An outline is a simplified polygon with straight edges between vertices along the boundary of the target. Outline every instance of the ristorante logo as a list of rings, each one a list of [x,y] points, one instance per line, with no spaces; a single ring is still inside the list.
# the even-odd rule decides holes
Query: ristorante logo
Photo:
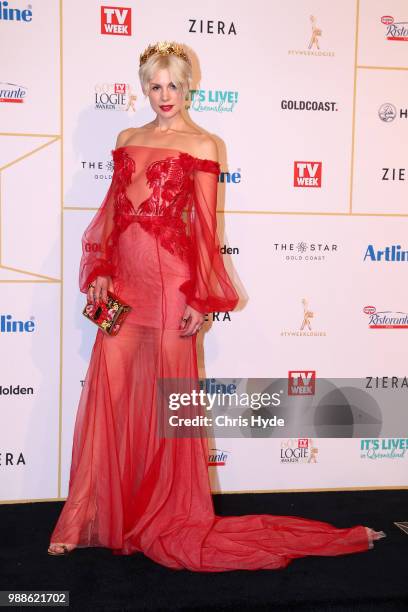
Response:
[[[101,34],[112,35],[118,35],[131,36],[131,8],[127,7],[123,7],[101,6]]]
[[[95,109],[98,110],[131,111],[136,112],[135,104],[137,97],[133,91],[131,85],[127,83],[103,83],[95,85]]]
[[[397,311],[377,311],[374,306],[365,306],[363,310],[364,313],[369,316],[369,322],[368,324],[370,329],[408,329],[408,313]]]
[[[307,188],[321,188],[322,184],[322,162],[310,161],[294,161],[294,187]]]
[[[310,35],[307,44],[307,48],[293,50],[289,50],[288,53],[291,55],[321,56],[330,57],[334,57],[334,52],[321,49],[321,42],[320,40],[323,34],[323,32],[319,25],[316,17],[310,14]]]
[[[381,22],[386,28],[386,39],[390,41],[408,41],[408,22],[404,21],[399,22],[395,22],[394,17],[390,16],[381,16]]]
[[[304,241],[300,241],[296,243],[272,243],[272,249],[277,253],[282,254],[285,261],[307,261],[324,262],[330,254],[334,254],[338,252],[338,244],[318,243],[308,243]]]
[[[0,82],[0,103],[24,103],[27,93],[27,89],[25,86],[4,82]]]
[[[229,451],[222,450],[213,448],[214,449],[210,449],[208,461],[208,465],[211,466],[216,466],[220,467],[225,465],[229,457]]]
[[[0,20],[4,21],[23,22],[28,23],[32,21],[32,6],[29,4],[26,9],[16,8],[14,6],[10,5],[8,1],[4,0],[5,1],[0,1]]]
[[[214,20],[196,19],[188,19],[188,32],[196,34],[207,34],[230,35],[237,35],[237,30],[235,25],[233,21]]]
[[[12,315],[8,314],[2,314],[0,317],[0,333],[30,333],[36,331],[36,326],[35,322],[34,317],[31,317],[30,320],[23,321],[14,319]]]
[[[381,262],[391,262],[393,263],[408,262],[408,251],[403,251],[401,245],[391,245],[384,247],[381,249],[376,249],[373,244],[369,244],[365,252],[363,259],[364,261]]]
[[[328,112],[338,111],[337,102],[331,101],[304,100],[292,100],[283,99],[281,102],[281,110],[309,111]]]
[[[105,180],[110,181],[112,179],[114,168],[113,160],[111,159],[104,162],[100,161],[96,161],[84,160],[80,162],[81,168],[84,171],[93,175],[93,180]]]
[[[221,113],[226,112],[233,112],[233,111],[238,103],[238,91],[220,90],[213,90],[190,90],[189,94],[186,101],[186,109],[193,110],[199,112],[204,112],[208,111]]]
[[[313,439],[309,438],[302,438],[294,439],[281,440],[280,457],[280,463],[317,463],[318,449]]]

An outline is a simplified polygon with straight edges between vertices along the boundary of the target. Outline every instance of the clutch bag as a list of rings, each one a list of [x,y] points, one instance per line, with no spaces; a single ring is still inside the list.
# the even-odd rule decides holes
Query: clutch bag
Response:
[[[88,319],[94,323],[105,333],[111,336],[117,335],[127,315],[131,309],[131,307],[123,302],[115,295],[109,291],[107,293],[107,302],[93,303],[87,303],[84,308],[82,314]]]

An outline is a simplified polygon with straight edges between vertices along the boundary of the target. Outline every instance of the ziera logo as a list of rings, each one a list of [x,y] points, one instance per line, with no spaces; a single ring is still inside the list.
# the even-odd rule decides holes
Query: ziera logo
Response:
[[[112,35],[120,35],[131,36],[131,8],[119,7],[101,6],[101,34]]]
[[[12,315],[8,314],[4,315],[0,315],[0,333],[18,333],[31,332],[35,331],[35,324],[34,317],[31,317],[30,320],[25,321],[17,320],[13,320]]]
[[[294,161],[294,187],[305,187],[320,188],[322,185],[322,162],[300,161]]]
[[[9,3],[5,0],[0,2],[0,20],[7,21],[14,21],[25,22],[27,23],[32,21],[32,6],[29,4],[27,9],[23,9],[9,7]]]
[[[288,395],[315,395],[315,387],[316,371],[288,371]]]

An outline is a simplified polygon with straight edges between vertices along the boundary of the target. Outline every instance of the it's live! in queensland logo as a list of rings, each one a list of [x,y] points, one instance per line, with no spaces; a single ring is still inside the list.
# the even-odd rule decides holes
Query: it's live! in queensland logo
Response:
[[[101,34],[110,35],[115,35],[130,36],[132,32],[131,25],[131,8],[127,7],[109,6],[101,6]]]

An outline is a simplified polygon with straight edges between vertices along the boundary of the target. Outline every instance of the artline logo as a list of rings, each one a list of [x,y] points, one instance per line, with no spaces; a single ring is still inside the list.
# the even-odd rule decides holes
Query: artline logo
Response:
[[[80,161],[81,169],[89,173],[93,173],[93,180],[102,180],[111,181],[113,176],[114,166],[113,160],[112,159],[105,162],[97,161]]]
[[[381,23],[386,26],[386,39],[390,41],[408,41],[408,22],[395,22],[394,17],[390,16],[382,16],[381,19]]]
[[[101,6],[101,34],[112,35],[118,35],[131,36],[131,8],[125,7],[119,7]]]
[[[25,321],[17,320],[13,319],[12,315],[8,314],[4,315],[0,315],[0,333],[15,333],[34,332],[36,328],[35,323],[34,317],[31,317],[30,320]]]
[[[363,459],[373,459],[377,460],[384,459],[403,459],[406,455],[408,448],[408,438],[383,438],[381,439],[360,439],[360,457]]]
[[[375,306],[365,306],[363,310],[364,313],[369,316],[369,329],[408,329],[408,313],[396,311],[397,312],[389,311],[376,311]]]
[[[296,100],[281,100],[281,110],[314,111],[320,111],[329,112],[338,111],[337,104],[336,102],[328,101],[297,100]]]
[[[293,395],[315,395],[315,389],[316,371],[288,371],[288,395],[292,396]]]
[[[307,49],[295,50],[289,50],[287,54],[294,55],[321,56],[330,57],[334,57],[334,52],[321,50],[320,45],[320,39],[323,33],[318,25],[316,16],[310,15],[310,22],[311,34],[308,42]]]
[[[95,109],[98,110],[131,111],[136,112],[135,104],[137,97],[129,83],[104,83],[95,85]]]
[[[302,161],[294,161],[294,187],[321,188],[322,184],[322,162]]]
[[[312,438],[304,438],[294,439],[281,440],[280,457],[280,463],[317,463],[318,449]]]
[[[309,308],[308,302],[305,297],[301,301],[303,309],[303,316],[301,324],[299,329],[295,330],[287,331],[281,331],[279,335],[284,336],[326,336],[326,331],[318,331],[312,330],[312,320],[316,314]]]
[[[5,1],[0,1],[0,20],[7,21],[15,21],[28,23],[32,21],[32,6],[29,4],[27,9],[14,8],[10,6],[8,1],[4,0]]]
[[[0,452],[0,467],[6,467],[17,466],[21,464],[26,465],[26,461],[22,452],[16,453],[10,452]]]
[[[27,94],[27,89],[25,86],[4,82],[0,82],[0,103],[23,103]]]
[[[225,466],[226,462],[229,457],[229,451],[226,451],[218,449],[210,449],[208,464],[210,466]]]
[[[395,245],[387,246],[381,250],[376,250],[372,244],[369,244],[367,248],[363,259],[364,261],[368,260],[374,262],[408,262],[408,251],[403,251],[400,245]]]
[[[190,19],[188,19],[189,25],[188,33],[212,34],[225,35],[237,34],[236,28],[234,22],[225,22],[221,20],[215,21],[216,20]]]
[[[285,261],[311,261],[320,262],[325,261],[327,256],[332,253],[337,253],[338,248],[338,244],[316,243],[307,243],[303,241],[296,243],[273,243],[272,248],[277,252],[282,253]]]
[[[239,168],[234,172],[221,171],[218,178],[218,182],[222,184],[226,184],[224,183],[231,184],[229,183],[235,184],[239,184],[241,181],[241,169]]]
[[[190,109],[199,112],[205,112],[209,111],[222,113],[225,112],[233,112],[238,102],[238,91],[220,90],[190,90],[186,100],[186,110]]]

